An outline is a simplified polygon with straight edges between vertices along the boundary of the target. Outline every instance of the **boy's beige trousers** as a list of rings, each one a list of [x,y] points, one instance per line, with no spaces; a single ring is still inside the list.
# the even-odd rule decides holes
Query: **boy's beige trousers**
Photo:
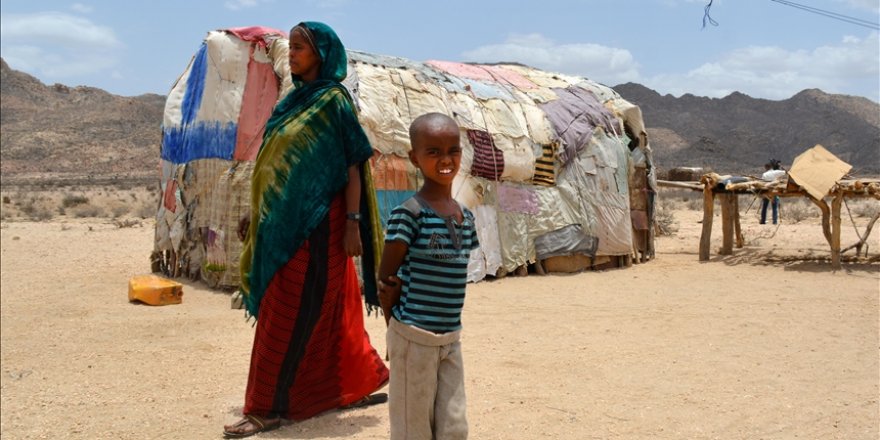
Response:
[[[389,409],[392,440],[462,440],[467,438],[468,430],[466,415],[466,406],[463,363],[460,340],[460,331],[443,334],[437,334],[404,324],[392,318],[386,335],[390,364]]]

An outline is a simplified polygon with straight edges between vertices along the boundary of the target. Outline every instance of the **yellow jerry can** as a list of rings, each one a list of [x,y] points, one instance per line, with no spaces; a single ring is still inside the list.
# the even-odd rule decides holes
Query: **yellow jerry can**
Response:
[[[180,304],[182,301],[182,284],[154,275],[140,275],[130,278],[129,285],[128,297],[129,301],[138,301],[154,306],[174,304]]]

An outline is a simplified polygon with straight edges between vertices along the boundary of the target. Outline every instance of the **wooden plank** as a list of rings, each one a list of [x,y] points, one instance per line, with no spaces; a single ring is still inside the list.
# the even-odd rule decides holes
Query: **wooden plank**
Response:
[[[731,255],[733,247],[733,225],[734,221],[733,216],[733,198],[737,195],[729,193],[721,194],[721,218],[723,239],[722,240],[722,246],[720,252],[721,255]]]
[[[841,229],[841,207],[844,196],[842,192],[838,192],[835,196],[832,202],[831,213],[832,220],[831,235],[831,263],[833,271],[841,269],[841,247],[840,243]]]
[[[681,188],[690,189],[696,191],[701,191],[703,187],[699,182],[682,182],[661,180],[657,180],[657,185],[662,187],[666,187]]]
[[[699,261],[708,261],[710,256],[710,248],[713,217],[714,203],[714,192],[712,189],[711,185],[706,185],[703,190],[704,199],[703,202],[703,218],[699,254]]]
[[[733,199],[734,226],[735,231],[736,247],[739,248],[744,248],[744,240],[742,232],[740,218],[739,199],[739,195],[732,195]]]

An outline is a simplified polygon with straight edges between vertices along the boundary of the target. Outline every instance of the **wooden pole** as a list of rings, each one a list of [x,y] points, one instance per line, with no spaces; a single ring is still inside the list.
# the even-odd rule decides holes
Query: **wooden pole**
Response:
[[[699,182],[683,182],[673,181],[657,180],[658,186],[667,187],[679,188],[690,189],[696,191],[700,191],[702,186]]]
[[[722,211],[722,232],[723,234],[722,247],[719,254],[724,255],[731,255],[733,247],[733,226],[734,222],[732,210],[733,206],[732,200],[735,195],[731,193],[723,193],[720,200]]]
[[[633,235],[632,244],[632,260],[634,264],[638,264],[640,261],[639,257],[640,253],[638,244],[640,240],[638,238],[642,236],[642,232],[633,227],[631,230]]]
[[[736,243],[736,248],[744,248],[744,239],[742,233],[740,218],[739,199],[739,195],[734,194],[733,199],[734,224]]]
[[[704,197],[703,204],[704,209],[699,254],[699,261],[709,261],[714,204],[714,192],[710,184],[706,184],[704,187],[703,192]]]
[[[648,218],[649,222],[647,236],[646,250],[642,261],[647,261],[655,257],[655,247],[656,229],[657,225],[656,220],[656,208],[657,194],[652,191],[648,191]]]
[[[823,233],[829,245],[832,245],[831,229],[829,222],[830,214],[830,210],[827,204],[824,200],[814,198],[810,195],[806,195],[810,200],[819,207],[822,212],[822,223]]]
[[[841,206],[844,195],[842,191],[837,191],[832,202],[831,212],[832,220],[832,224],[831,233],[832,237],[831,244],[831,251],[832,269],[837,270],[841,269],[841,247],[840,243],[841,229]]]

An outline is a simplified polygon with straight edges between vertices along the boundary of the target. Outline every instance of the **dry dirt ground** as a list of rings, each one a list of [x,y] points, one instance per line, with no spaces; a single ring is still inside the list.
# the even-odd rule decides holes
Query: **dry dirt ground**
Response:
[[[677,234],[658,238],[656,260],[626,269],[563,275],[512,277],[468,285],[463,341],[471,439],[877,439],[880,434],[878,312],[880,292],[879,234],[875,230],[869,247],[875,260],[845,261],[843,271],[831,271],[827,248],[817,219],[777,226],[759,226],[752,215],[744,217],[745,248],[698,263],[700,211],[676,210]],[[222,426],[240,415],[253,332],[241,310],[230,309],[230,295],[209,290],[201,283],[185,282],[183,304],[156,307],[128,303],[128,278],[148,272],[153,237],[152,222],[122,228],[108,219],[58,218],[46,222],[4,221],[0,233],[2,245],[2,320],[2,407],[0,429],[3,439],[220,439]],[[386,405],[332,412],[264,434],[256,438],[381,439],[389,437]],[[384,325],[378,317],[365,320],[374,345],[384,354]],[[855,233],[846,218],[842,244],[855,243]],[[720,230],[716,221],[713,250],[720,247]],[[862,231],[867,219],[856,219]]]

